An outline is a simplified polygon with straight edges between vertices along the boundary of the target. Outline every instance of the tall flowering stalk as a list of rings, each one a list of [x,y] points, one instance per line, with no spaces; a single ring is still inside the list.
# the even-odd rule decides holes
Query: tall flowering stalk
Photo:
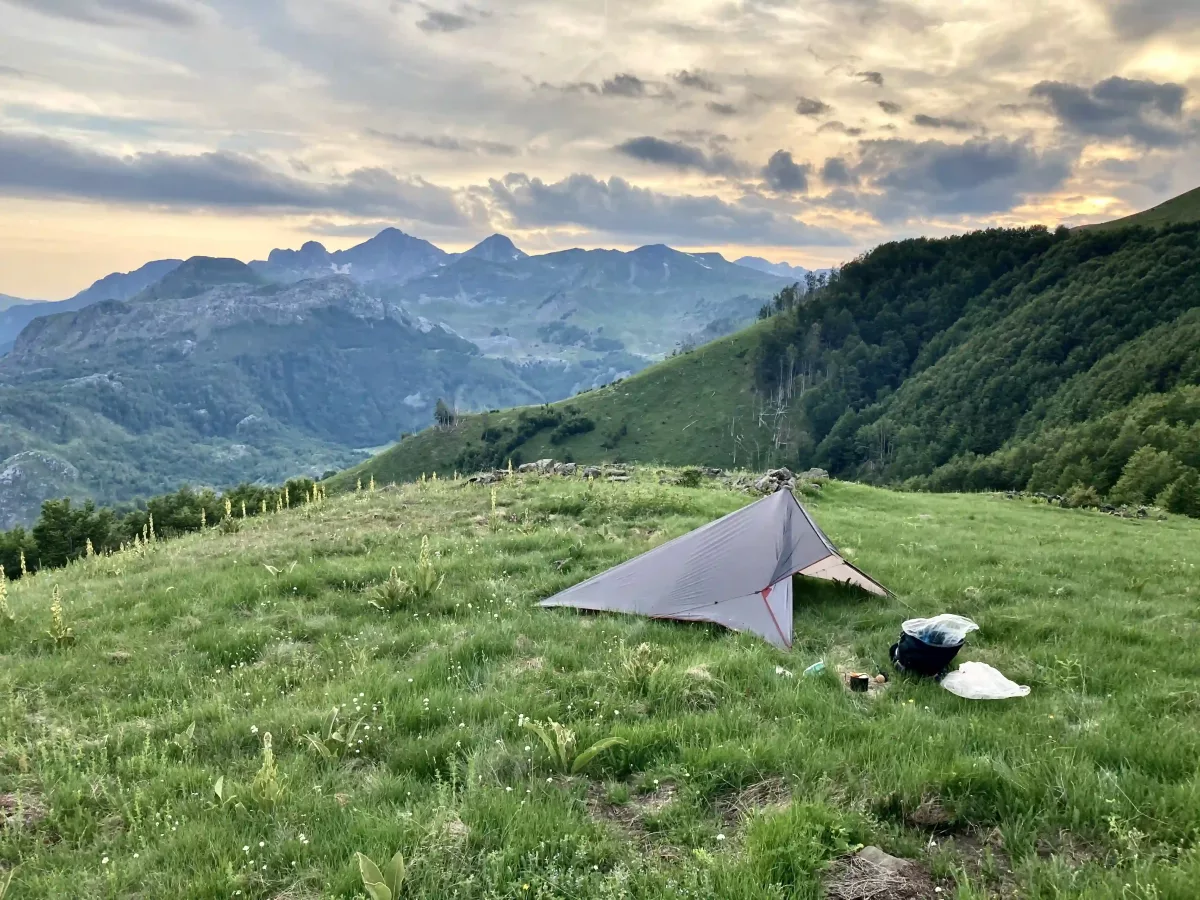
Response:
[[[0,619],[11,623],[15,621],[15,617],[8,603],[7,596],[8,596],[7,581],[3,566],[0,566]]]

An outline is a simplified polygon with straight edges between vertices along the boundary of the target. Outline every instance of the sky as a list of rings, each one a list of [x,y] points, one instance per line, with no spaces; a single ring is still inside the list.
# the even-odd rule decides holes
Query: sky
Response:
[[[1097,222],[1145,208],[1200,185],[1200,4],[1192,0],[661,0],[0,0],[0,292],[43,300],[67,297],[109,272],[130,270],[151,259],[205,255],[264,258],[271,249],[318,239],[330,249],[348,247],[391,225],[455,251],[502,231],[531,254],[576,246],[630,248],[649,242],[816,267],[839,264],[886,240],[996,226]]]

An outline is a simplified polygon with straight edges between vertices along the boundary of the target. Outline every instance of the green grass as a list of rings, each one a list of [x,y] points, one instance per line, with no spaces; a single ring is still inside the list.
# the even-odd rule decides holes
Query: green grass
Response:
[[[1126,520],[987,496],[904,494],[835,482],[810,509],[853,561],[898,593],[887,601],[821,583],[797,591],[794,652],[715,628],[536,608],[536,600],[750,501],[712,481],[698,488],[666,487],[646,468],[629,485],[524,477],[499,486],[493,527],[490,490],[442,482],[336,497],[322,504],[108,558],[88,560],[9,586],[15,623],[0,622],[0,874],[19,863],[7,898],[349,898],[363,895],[355,851],[381,864],[401,850],[409,867],[401,896],[426,898],[819,897],[828,861],[865,842],[920,861],[949,897],[1193,898],[1200,879],[1200,695],[1199,522]],[[998,703],[962,701],[930,682],[897,678],[878,696],[851,695],[835,678],[799,675],[814,660],[879,671],[903,618],[947,611],[971,615],[982,627],[959,658],[987,661],[1033,690],[1028,698]],[[607,737],[623,738],[575,776],[563,776],[520,717],[563,722],[577,733],[577,751]],[[441,587],[389,614],[368,603],[393,566],[412,582],[424,534]],[[60,589],[74,641],[57,646],[47,635],[53,589]],[[362,719],[350,744],[326,738]],[[275,764],[263,767],[263,736],[271,732]],[[310,733],[333,749],[315,751]]]
[[[670,465],[764,466],[776,459],[769,425],[760,425],[758,415],[763,403],[753,390],[752,368],[754,351],[762,324],[713,342],[696,351],[673,357],[618,383],[553,404],[554,409],[573,407],[596,424],[594,430],[554,445],[550,440],[552,429],[546,429],[521,446],[519,453],[526,462],[545,457],[652,462]],[[379,482],[410,481],[432,472],[452,473],[456,456],[469,446],[481,444],[483,430],[514,424],[521,409],[508,409],[497,412],[465,416],[453,430],[429,429],[408,437],[381,454],[330,480],[333,490],[352,489],[360,476],[365,480],[373,473]]]
[[[1126,217],[1086,227],[1092,229],[1109,229],[1137,225],[1156,227],[1200,221],[1200,188],[1196,188],[1149,209]]]

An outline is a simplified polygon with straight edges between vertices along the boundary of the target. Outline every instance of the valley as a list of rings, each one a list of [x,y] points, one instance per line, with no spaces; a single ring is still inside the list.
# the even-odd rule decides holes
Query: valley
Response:
[[[530,257],[498,235],[457,256],[391,228],[353,249],[331,254],[315,243],[294,251],[274,251],[265,263],[203,257],[153,262],[134,272],[106,277],[76,297],[56,303],[13,305],[0,312],[0,336],[14,340],[0,366],[0,528],[32,523],[44,500],[66,495],[112,504],[169,491],[184,483],[221,486],[243,481],[276,482],[300,473],[315,477],[360,461],[373,449],[429,425],[439,399],[464,412],[557,400],[636,372],[672,351],[734,330],[749,320],[785,279],[726,262],[717,253],[701,257],[655,246],[633,251],[574,251]]]

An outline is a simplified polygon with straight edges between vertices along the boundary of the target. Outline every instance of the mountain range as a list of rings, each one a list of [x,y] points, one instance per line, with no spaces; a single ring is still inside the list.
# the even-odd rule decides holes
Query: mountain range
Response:
[[[13,341],[0,370],[0,527],[32,520],[44,498],[68,494],[116,503],[188,483],[219,485],[242,480],[273,480],[300,473],[318,474],[362,460],[369,451],[430,423],[438,399],[465,410],[549,402],[628,375],[679,349],[738,329],[788,280],[726,261],[718,254],[688,254],[660,245],[629,251],[575,250],[530,257],[499,234],[463,253],[453,254],[391,228],[356,247],[331,253],[315,242],[252,262],[204,257],[155,261],[129,273],[114,273],[66,302],[11,305],[0,314],[0,338]]]
[[[413,479],[428,471],[468,470],[547,457],[593,462],[651,461],[678,465],[823,467],[840,477],[933,490],[1026,490],[1059,496],[1074,505],[1156,504],[1171,511],[1200,517],[1200,220],[1161,227],[995,229],[935,240],[917,239],[887,244],[846,265],[813,294],[773,306],[771,315],[746,330],[657,364],[623,381],[538,409],[515,409],[463,417],[454,428],[428,429],[334,479],[335,488],[371,475],[382,481]]]

